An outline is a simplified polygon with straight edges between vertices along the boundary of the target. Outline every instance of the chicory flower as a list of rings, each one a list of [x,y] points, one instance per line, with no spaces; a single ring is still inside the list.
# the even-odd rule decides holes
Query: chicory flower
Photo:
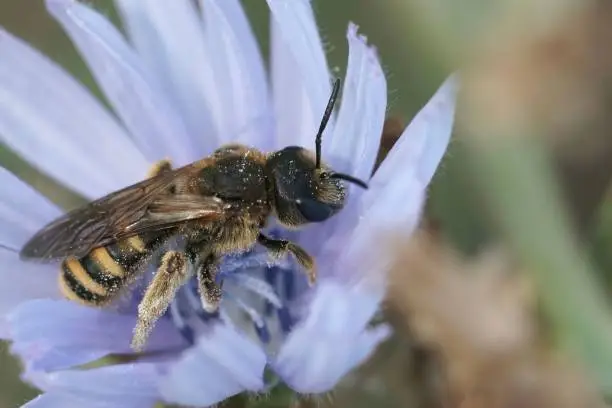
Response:
[[[318,283],[310,289],[302,273],[289,261],[269,265],[261,251],[226,259],[222,267],[225,295],[219,314],[207,315],[198,304],[194,283],[182,288],[165,318],[159,321],[142,356],[133,362],[83,370],[75,367],[111,354],[129,354],[139,289],[134,289],[132,301],[113,309],[93,309],[62,300],[57,287],[57,265],[20,262],[18,252],[28,238],[62,211],[5,169],[0,169],[0,263],[0,337],[12,341],[12,349],[25,363],[24,379],[46,391],[26,407],[151,407],[157,401],[205,407],[241,392],[267,390],[264,372],[267,368],[300,394],[329,391],[346,373],[363,362],[389,333],[387,325],[369,326],[385,293],[386,260],[379,256],[378,237],[391,229],[409,233],[417,227],[427,187],[447,147],[453,123],[456,80],[450,77],[410,124],[375,174],[370,178],[379,144],[387,101],[386,81],[376,53],[352,23],[348,28],[349,60],[339,111],[333,117],[324,136],[323,158],[335,169],[370,181],[366,192],[351,188],[348,206],[332,220],[295,233],[273,228],[272,233],[299,242],[318,260]],[[329,70],[313,14],[308,0],[268,0],[271,16],[271,70],[269,81],[257,44],[238,0],[199,0],[199,9],[189,0],[115,0],[127,31],[127,39],[102,14],[73,0],[46,0],[47,8],[74,42],[113,109],[111,113],[61,67],[11,34],[0,29],[0,139],[40,170],[91,200],[143,179],[151,163],[169,157],[177,167],[208,155],[223,143],[238,142],[270,152],[292,144],[313,149],[315,134],[331,90]]]

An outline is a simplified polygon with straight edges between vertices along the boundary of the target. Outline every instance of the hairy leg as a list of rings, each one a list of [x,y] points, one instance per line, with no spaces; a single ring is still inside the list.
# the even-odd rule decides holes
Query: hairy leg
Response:
[[[212,254],[210,254],[202,260],[197,269],[198,287],[203,309],[209,313],[213,313],[218,309],[220,301],[222,297],[222,287],[215,281],[218,270],[219,258]]]
[[[132,341],[132,348],[137,351],[141,350],[145,345],[147,339],[154,327],[155,322],[163,315],[169,306],[173,299],[177,290],[187,278],[188,272],[188,263],[185,254],[174,251],[169,251],[162,256],[159,267],[153,279],[147,288],[144,296],[138,308],[138,317],[137,324],[134,330]],[[164,159],[158,161],[151,166],[147,174],[147,178],[152,178],[172,170],[172,165],[169,160]],[[148,256],[146,262],[142,261],[140,267],[144,267],[150,258]],[[165,241],[167,237],[162,240]]]
[[[312,286],[316,281],[316,267],[314,259],[302,248],[298,245],[290,241],[284,240],[277,240],[266,237],[265,235],[260,233],[257,239],[258,243],[267,248],[273,257],[278,258],[282,257],[288,252],[292,253],[300,265],[305,269],[309,282]]]
[[[198,284],[198,290],[200,297],[203,310],[209,313],[215,312],[218,308],[222,295],[222,287],[216,283],[216,278],[218,271],[220,258],[214,254],[210,242],[204,241],[194,243],[188,246],[186,251],[190,260],[195,267]]]
[[[162,257],[160,266],[155,274],[153,279],[147,288],[144,296],[138,307],[138,318],[132,341],[132,348],[137,351],[141,351],[145,344],[147,339],[154,327],[155,323],[165,312],[174,298],[177,291],[189,277],[189,263],[187,257],[183,252],[173,251],[168,251]]]

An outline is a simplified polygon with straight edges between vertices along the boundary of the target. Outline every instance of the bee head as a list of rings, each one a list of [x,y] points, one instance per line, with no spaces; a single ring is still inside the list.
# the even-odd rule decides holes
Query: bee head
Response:
[[[339,89],[340,81],[336,80],[316,138],[316,150],[315,154],[306,149],[296,146],[287,147],[270,155],[266,165],[266,171],[274,199],[277,217],[281,223],[290,226],[297,226],[309,223],[325,221],[343,208],[346,195],[343,180],[356,184],[363,188],[368,188],[366,183],[349,175],[335,172],[321,162],[321,141],[323,132],[333,109]]]

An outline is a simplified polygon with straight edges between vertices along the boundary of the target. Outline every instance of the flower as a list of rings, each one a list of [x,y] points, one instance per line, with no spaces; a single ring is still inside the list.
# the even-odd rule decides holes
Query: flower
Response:
[[[221,273],[227,282],[220,314],[207,316],[193,300],[195,291],[191,281],[182,288],[173,306],[152,332],[145,352],[137,361],[84,370],[75,367],[114,353],[128,354],[135,317],[133,301],[118,309],[93,309],[60,299],[57,283],[57,265],[20,262],[18,252],[25,241],[43,225],[62,213],[58,208],[9,172],[0,168],[0,182],[9,193],[0,198],[0,276],[6,284],[0,287],[0,337],[12,341],[12,350],[25,362],[24,378],[46,392],[26,405],[30,407],[149,407],[159,400],[185,405],[208,406],[242,391],[265,391],[264,370],[270,369],[298,393],[319,393],[331,389],[345,374],[365,360],[390,331],[386,325],[369,326],[385,292],[386,258],[378,256],[377,237],[389,229],[413,231],[420,217],[426,189],[446,149],[453,124],[456,79],[449,78],[408,127],[370,181],[366,193],[352,188],[346,208],[331,220],[300,232],[272,231],[300,242],[318,260],[318,284],[309,289],[304,277],[289,260],[271,266],[259,251],[225,260]],[[208,155],[221,144],[235,141],[268,151],[294,144],[310,148],[330,91],[329,70],[308,0],[268,0],[272,17],[270,86],[255,40],[238,0],[202,0],[198,11],[190,0],[158,1],[116,0],[130,42],[103,15],[73,0],[45,0],[49,12],[60,23],[82,55],[115,113],[110,113],[78,83],[53,62],[7,32],[0,30],[0,138],[35,167],[91,200],[143,179],[152,162],[170,156],[177,167]],[[340,109],[330,122],[323,141],[323,157],[334,169],[368,180],[375,160],[386,109],[386,82],[375,51],[352,23],[348,28],[349,60]]]

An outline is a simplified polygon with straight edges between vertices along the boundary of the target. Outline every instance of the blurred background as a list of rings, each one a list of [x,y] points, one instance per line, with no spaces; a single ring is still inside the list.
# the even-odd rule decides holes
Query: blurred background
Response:
[[[430,190],[426,218],[417,237],[405,237],[400,229],[389,241],[389,248],[397,248],[393,272],[394,284],[384,314],[396,328],[396,333],[365,366],[345,381],[328,400],[271,399],[258,402],[259,406],[337,406],[368,407],[377,402],[390,407],[573,407],[604,406],[612,390],[612,319],[608,307],[612,274],[612,207],[607,196],[612,169],[612,98],[612,10],[608,2],[560,0],[556,2],[449,0],[389,0],[382,2],[363,0],[312,1],[332,69],[343,75],[347,56],[345,35],[348,22],[353,20],[378,50],[387,75],[389,94],[388,118],[380,155],[390,148],[403,128],[452,70],[462,70],[462,85],[453,141]],[[52,58],[100,96],[93,80],[67,38],[45,12],[42,0],[0,0],[0,24]],[[64,208],[73,208],[83,200],[34,170],[3,146],[0,150],[0,164],[19,175]],[[19,381],[19,366],[0,343],[0,408],[18,407],[37,393]],[[268,47],[268,13],[264,0],[243,2],[266,55]],[[90,0],[90,4],[117,22],[111,0]],[[255,404],[240,396],[226,403],[231,407]]]

